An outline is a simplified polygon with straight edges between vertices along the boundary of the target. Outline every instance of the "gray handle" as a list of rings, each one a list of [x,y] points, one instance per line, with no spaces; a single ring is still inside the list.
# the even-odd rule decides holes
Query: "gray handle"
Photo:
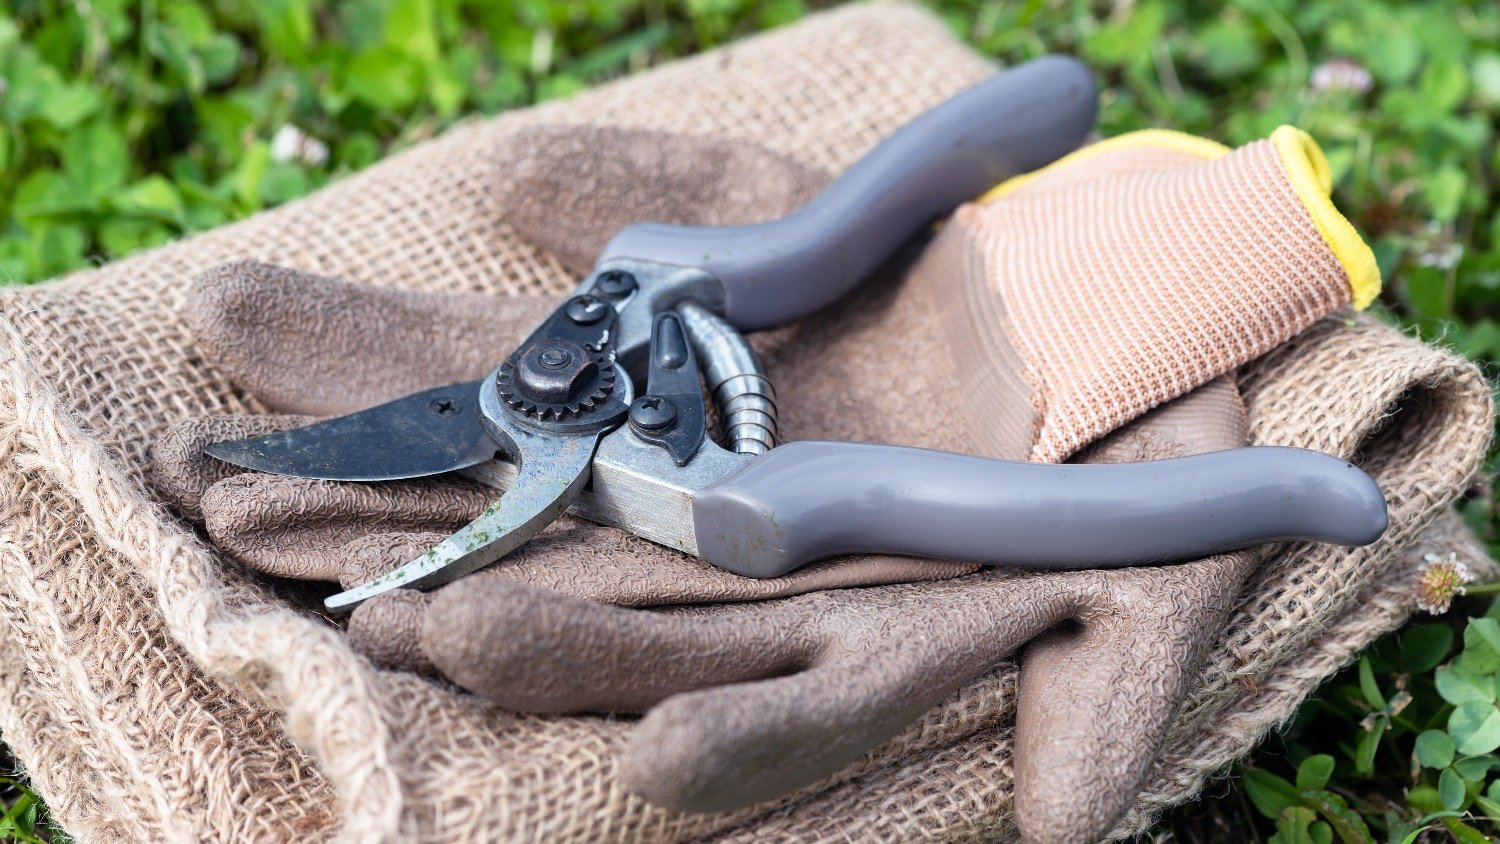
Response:
[[[1060,569],[1099,568],[1179,562],[1274,541],[1311,540],[1358,546],[1375,541],[1388,525],[1384,499],[1373,479],[1352,464],[1320,452],[1282,447],[1251,447],[1151,462],[1089,465],[1016,463],[930,450],[854,443],[805,441],[779,446],[694,497],[693,516],[700,558],[746,577],[775,577],[819,558],[849,553],[888,553],[950,559],[985,564]]]
[[[724,284],[727,320],[740,330],[757,330],[790,321],[841,298],[929,223],[1011,176],[1037,169],[1081,145],[1093,125],[1097,101],[1092,76],[1084,65],[1068,57],[1047,56],[1004,71],[924,113],[878,145],[796,213],[764,224],[730,227],[697,227],[644,223],[626,226],[606,245],[599,263],[622,258],[703,269]]]

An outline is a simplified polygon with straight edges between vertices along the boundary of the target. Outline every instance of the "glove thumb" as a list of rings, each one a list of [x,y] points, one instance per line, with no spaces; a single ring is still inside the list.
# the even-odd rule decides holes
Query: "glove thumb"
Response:
[[[549,297],[422,293],[356,284],[293,269],[252,262],[235,262],[212,269],[199,278],[189,293],[188,319],[201,352],[238,385],[277,412],[316,415],[346,413],[435,386],[483,377],[508,350],[518,344],[557,304]]]

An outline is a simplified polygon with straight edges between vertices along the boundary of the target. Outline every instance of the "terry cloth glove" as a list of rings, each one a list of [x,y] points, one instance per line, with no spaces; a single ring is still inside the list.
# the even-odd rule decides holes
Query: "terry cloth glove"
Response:
[[[1135,799],[1204,650],[1262,549],[1169,568],[1032,575],[993,570],[948,581],[808,594],[801,598],[646,613],[603,606],[655,607],[788,596],[814,589],[953,577],[974,571],[963,564],[867,557],[822,563],[771,581],[745,580],[606,528],[566,520],[509,558],[433,595],[406,592],[362,605],[351,620],[351,638],[380,662],[442,674],[501,705],[532,712],[649,712],[625,756],[627,783],[655,802],[679,808],[717,811],[779,796],[850,763],[1030,640],[1018,711],[1017,809],[1023,831],[1036,840],[1095,838],[1109,830]],[[1292,129],[1234,153],[1183,135],[1148,132],[1095,145],[962,210],[930,247],[906,285],[876,284],[814,320],[758,339],[783,400],[783,429],[792,437],[876,440],[1025,459],[1058,459],[1154,406],[1205,385],[1090,450],[1086,460],[1151,459],[1226,448],[1245,441],[1243,411],[1228,372],[1379,284],[1361,242],[1347,241],[1342,261],[1318,227],[1344,224],[1315,180],[1306,205],[1295,180],[1318,172],[1321,154]],[[256,265],[231,265],[203,278],[193,296],[200,346],[237,381],[279,409],[337,413],[484,371],[545,312],[547,304],[389,293]],[[272,574],[357,583],[409,559],[488,505],[494,493],[461,480],[357,486],[243,473],[200,456],[206,442],[302,423],[302,418],[193,419],[171,430],[156,453],[162,490],[241,562]],[[610,143],[567,144],[549,127],[507,151],[526,163],[513,171],[546,174],[557,206],[578,208],[565,175],[614,173],[659,203],[639,133],[618,133]],[[673,184],[702,184],[729,178],[706,152],[679,157]],[[1046,325],[1089,347],[1064,350],[1064,365],[1039,356],[1053,338]],[[965,401],[964,376],[983,382],[997,410]],[[758,217],[779,216],[802,191],[788,189]],[[627,197],[580,176],[573,191]],[[805,184],[790,164],[768,183]],[[506,193],[535,197],[539,186],[520,182]],[[892,403],[889,384],[910,385],[910,396]],[[693,176],[680,163],[696,159],[707,172]],[[1263,216],[1292,216],[1269,228]]]

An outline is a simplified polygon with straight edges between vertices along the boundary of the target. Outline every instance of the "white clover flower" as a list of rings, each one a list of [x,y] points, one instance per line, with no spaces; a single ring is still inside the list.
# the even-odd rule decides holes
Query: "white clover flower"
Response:
[[[314,167],[321,166],[327,162],[329,155],[328,146],[320,140],[311,136],[293,124],[285,124],[276,131],[271,142],[271,157],[278,162],[296,161]]]
[[[1314,91],[1344,91],[1359,94],[1367,92],[1372,84],[1371,73],[1361,65],[1351,60],[1339,58],[1326,61],[1318,65],[1311,73],[1310,84]]]
[[[1465,253],[1464,245],[1456,241],[1451,226],[1435,221],[1429,221],[1416,245],[1415,263],[1419,266],[1447,270],[1457,265]]]
[[[1421,252],[1416,258],[1416,262],[1419,266],[1436,268],[1446,270],[1455,266],[1463,258],[1464,250],[1462,244],[1451,242],[1446,244],[1436,245]]]
[[[1466,565],[1458,560],[1456,552],[1445,556],[1437,554],[1424,555],[1424,562],[1419,569],[1415,585],[1415,591],[1418,608],[1435,615],[1447,612],[1454,598],[1465,593],[1465,584],[1473,581],[1474,577]]]

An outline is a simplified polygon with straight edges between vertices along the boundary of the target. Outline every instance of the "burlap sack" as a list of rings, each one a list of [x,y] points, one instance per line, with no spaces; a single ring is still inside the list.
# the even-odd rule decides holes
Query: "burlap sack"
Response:
[[[976,682],[861,763],[782,802],[727,815],[681,816],[653,808],[619,789],[614,759],[631,724],[610,718],[513,716],[418,676],[375,671],[350,651],[335,626],[292,609],[269,585],[237,571],[150,497],[143,483],[151,437],[168,423],[194,414],[262,411],[197,357],[180,315],[187,282],[222,260],[252,258],[360,280],[435,290],[562,292],[573,283],[555,259],[523,243],[499,218],[491,195],[496,140],[532,121],[590,122],[747,137],[817,167],[838,170],[907,119],[989,72],[927,14],[899,6],[851,7],[549,106],[462,127],[305,200],[236,225],[38,288],[0,290],[0,730],[62,825],[83,841],[397,839],[658,840],[692,838],[982,837],[1008,834],[1014,668]],[[1370,549],[1301,548],[1254,578],[1171,737],[1145,796],[1117,832],[1136,831],[1246,751],[1326,676],[1413,610],[1409,579],[1425,550],[1456,551],[1484,577],[1495,570],[1445,508],[1477,469],[1491,430],[1489,392],[1474,367],[1364,319],[1324,322],[1246,371],[1242,380],[1259,442],[1362,440],[1365,463],[1391,497],[1394,530]]]

